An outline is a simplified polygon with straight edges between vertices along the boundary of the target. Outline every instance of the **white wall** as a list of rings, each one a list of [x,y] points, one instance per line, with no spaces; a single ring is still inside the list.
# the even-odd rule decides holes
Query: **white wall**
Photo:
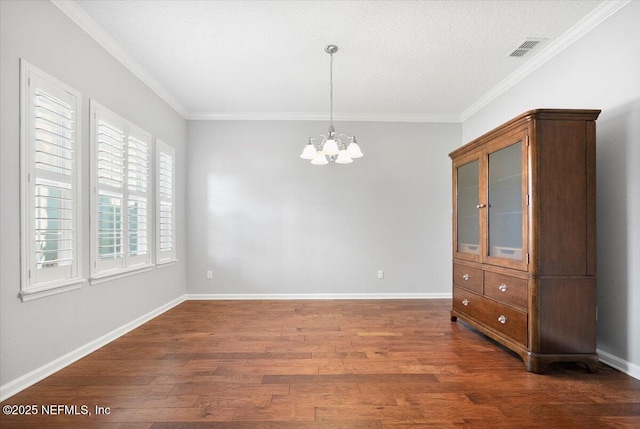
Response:
[[[180,116],[58,9],[47,1],[2,1],[0,5],[0,121],[0,182],[0,344],[0,385],[5,386],[28,373],[183,295],[185,291],[185,209],[186,121]],[[24,303],[18,298],[20,287],[19,148],[19,57],[24,59],[74,88],[82,92],[82,167],[84,183],[83,193],[86,216],[83,224],[85,243],[84,268],[88,276],[89,204],[88,136],[89,118],[89,97],[94,99],[175,147],[177,152],[178,226],[178,263],[173,266],[97,285],[83,284],[81,289]]]
[[[610,360],[622,359],[617,365],[640,377],[640,120],[640,12],[640,2],[632,2],[626,6],[524,80],[463,123],[463,139],[468,141],[526,110],[537,108],[590,108],[603,109],[597,123],[597,187],[598,269],[598,351],[614,356],[604,356]]]
[[[336,131],[355,134],[365,155],[350,165],[314,166],[299,157],[308,137],[326,131],[328,123],[321,121],[298,122],[246,121],[190,121],[189,125],[188,198],[189,247],[188,260],[188,292],[194,294],[310,294],[367,294],[374,296],[385,294],[451,294],[451,184],[449,152],[461,144],[461,124],[342,122],[335,123]],[[383,281],[375,278],[380,268],[386,273]],[[206,281],[206,270],[212,270],[214,279]]]

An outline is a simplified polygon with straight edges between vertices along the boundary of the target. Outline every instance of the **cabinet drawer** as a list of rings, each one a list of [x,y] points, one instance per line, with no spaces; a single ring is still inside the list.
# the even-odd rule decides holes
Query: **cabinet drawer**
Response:
[[[455,264],[453,266],[453,282],[454,284],[477,292],[481,294],[483,290],[482,281],[482,270],[461,265]]]
[[[484,273],[484,294],[498,301],[527,310],[528,292],[528,280],[486,271]]]
[[[478,322],[498,332],[511,338],[522,345],[527,346],[527,314],[514,309],[482,296],[458,287],[453,287],[453,307],[458,311],[466,314]]]

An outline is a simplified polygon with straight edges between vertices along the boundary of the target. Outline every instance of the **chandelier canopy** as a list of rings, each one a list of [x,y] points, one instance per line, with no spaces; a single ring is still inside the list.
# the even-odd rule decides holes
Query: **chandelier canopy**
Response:
[[[327,45],[324,50],[330,55],[330,124],[327,135],[320,134],[315,137],[310,137],[300,157],[307,160],[311,160],[311,164],[318,165],[326,165],[330,163],[343,164],[353,163],[353,159],[362,157],[363,154],[356,140],[356,136],[350,136],[343,133],[336,135],[333,123],[333,54],[338,51],[338,47],[334,45]]]

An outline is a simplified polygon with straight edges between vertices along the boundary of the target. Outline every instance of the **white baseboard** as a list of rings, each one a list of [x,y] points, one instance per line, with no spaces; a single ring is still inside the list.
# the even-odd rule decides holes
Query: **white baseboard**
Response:
[[[90,342],[18,378],[0,386],[0,402],[1,402],[71,364],[129,332],[179,304],[185,301],[185,294],[160,307]]]
[[[370,300],[409,299],[451,299],[452,293],[372,293],[351,293],[343,294],[338,293],[334,294],[186,294],[186,300],[357,300],[355,299]]]
[[[603,363],[616,369],[636,379],[640,380],[640,365],[635,364],[627,361],[616,356],[601,350],[597,349],[596,351],[599,356],[599,360]]]

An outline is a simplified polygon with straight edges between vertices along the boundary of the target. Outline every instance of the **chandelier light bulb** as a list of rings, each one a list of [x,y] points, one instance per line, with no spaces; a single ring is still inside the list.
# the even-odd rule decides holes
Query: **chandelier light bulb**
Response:
[[[318,151],[315,156],[311,162],[311,164],[316,165],[324,165],[328,164],[328,161],[325,155],[320,151]]]
[[[314,159],[316,155],[316,149],[311,141],[309,141],[309,142],[305,147],[301,155],[300,154],[300,158],[310,160]]]
[[[348,164],[353,162],[353,160],[349,156],[347,152],[347,150],[343,149],[341,150],[340,150],[336,160],[335,159],[335,163],[340,164]]]
[[[338,145],[336,141],[333,136],[330,136],[325,142],[323,148],[323,150],[324,154],[329,155],[335,155],[339,153],[339,150]]]
[[[359,146],[354,137],[351,142],[347,148],[347,154],[348,154],[350,158],[359,158],[363,156],[363,154]]]

